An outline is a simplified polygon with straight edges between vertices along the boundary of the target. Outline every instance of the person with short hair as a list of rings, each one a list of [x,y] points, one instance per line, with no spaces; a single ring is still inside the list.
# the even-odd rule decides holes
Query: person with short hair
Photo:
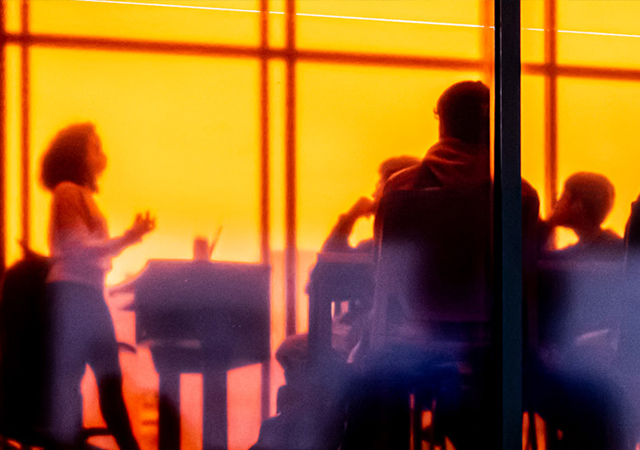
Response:
[[[612,230],[603,228],[602,225],[612,208],[615,200],[615,190],[613,185],[604,175],[588,172],[573,173],[565,182],[563,191],[549,218],[542,227],[546,227],[545,233],[549,235],[554,228],[560,226],[572,229],[578,237],[578,242],[563,249],[549,252],[547,256],[554,258],[568,259],[581,258],[592,258],[606,260],[620,260],[624,255],[624,246],[623,239]]]
[[[429,148],[420,165],[405,170],[391,177],[385,188],[385,192],[404,189],[419,189],[433,187],[472,187],[490,184],[489,124],[490,92],[488,87],[480,81],[462,81],[447,88],[439,98],[434,111],[439,121],[439,141]]]

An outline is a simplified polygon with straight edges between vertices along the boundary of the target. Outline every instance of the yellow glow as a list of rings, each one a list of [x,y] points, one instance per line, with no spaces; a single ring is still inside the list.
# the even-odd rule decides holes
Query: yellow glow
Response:
[[[259,9],[257,0],[183,0],[171,2],[175,7],[148,7],[160,3],[172,5],[168,2],[138,0],[134,2],[118,2],[63,0],[30,1],[31,25],[31,32],[65,35],[146,39],[151,40],[203,43],[258,45],[259,39],[259,15],[242,13],[237,11],[255,11]]]
[[[122,233],[131,223],[136,212],[149,209],[158,217],[158,229],[141,244],[127,251],[115,261],[108,281],[116,281],[139,270],[149,258],[191,258],[193,238],[197,235],[211,236],[220,224],[224,228],[214,255],[215,259],[259,261],[259,153],[258,62],[251,60],[208,59],[170,56],[34,49],[32,55],[33,175],[37,176],[39,158],[51,137],[58,129],[74,121],[90,120],[96,123],[110,163],[100,185],[101,191],[98,197],[109,220],[112,234]],[[46,248],[46,219],[48,212],[48,196],[39,188],[33,200],[35,242],[40,249]]]
[[[7,218],[6,223],[6,231],[8,238],[6,242],[6,257],[8,266],[23,256],[18,241],[22,234],[21,182],[22,173],[21,154],[21,147],[20,82],[21,67],[20,58],[20,48],[13,46],[8,46],[6,50],[6,87],[7,91],[6,104],[7,111],[5,140],[6,148],[6,191],[5,206]]]
[[[582,1],[564,0],[558,0],[558,28],[565,31],[558,34],[558,61],[563,64],[590,65],[599,67],[608,66],[615,68],[640,68],[640,61],[632,55],[640,54],[640,34],[638,30],[637,19],[640,15],[640,2],[633,0]],[[569,32],[578,29],[581,33]]]
[[[284,319],[285,315],[284,292],[283,286],[284,274],[284,263],[283,252],[285,245],[285,225],[284,221],[285,213],[285,145],[284,135],[285,123],[285,65],[283,61],[270,61],[269,66],[269,113],[270,187],[270,233],[269,238],[272,251],[271,259],[272,271],[272,294],[271,301],[272,331],[271,342],[273,350],[282,342],[285,336]]]
[[[524,75],[522,79],[521,93],[522,97],[522,150],[521,157],[522,177],[536,189],[540,198],[540,212],[544,217],[545,193],[545,125],[544,117],[545,113],[544,77],[530,76]]]
[[[298,64],[298,197],[299,299],[298,318],[301,330],[306,329],[308,303],[303,291],[313,259],[341,213],[345,213],[359,197],[372,195],[378,179],[378,166],[384,159],[404,154],[422,157],[438,137],[438,124],[433,111],[439,95],[452,83],[466,79],[480,79],[480,73],[471,73],[407,69],[313,64]],[[354,242],[371,237],[372,233],[371,221],[363,220],[355,230]]]
[[[158,217],[158,229],[141,244],[116,259],[108,281],[112,284],[141,269],[149,258],[190,258],[195,235],[211,236],[219,225],[224,226],[214,259],[257,262],[260,257],[260,61],[244,59],[31,48],[31,117],[32,235],[35,249],[45,252],[49,197],[37,184],[40,156],[55,132],[72,121],[95,121],[110,163],[97,196],[115,236],[129,227],[135,213],[149,208]],[[408,154],[421,157],[437,139],[438,126],[432,110],[441,91],[458,80],[483,78],[483,73],[374,66],[299,63],[297,67],[297,133],[298,331],[307,330],[308,298],[303,292],[314,257],[338,217],[360,197],[374,192],[379,164],[388,157]],[[317,0],[296,2],[297,48],[382,55],[426,56],[481,61],[482,53],[481,1],[421,0]],[[30,2],[32,32],[36,33],[257,47],[260,43],[259,0],[43,0]],[[607,225],[622,233],[631,202],[640,191],[633,135],[640,112],[640,83],[593,80],[560,79],[559,89],[559,190],[564,179],[578,169],[605,173],[617,187],[617,202]],[[563,64],[591,64],[597,67],[638,67],[640,1],[559,1],[559,61]],[[270,230],[272,274],[272,349],[284,339],[285,156],[285,63],[277,59],[269,61],[270,179]],[[543,77],[526,75],[522,80],[522,173],[545,202],[545,105]],[[20,254],[15,241],[20,233],[19,181],[20,177],[19,48],[8,47],[7,60],[8,259],[12,263]],[[230,383],[230,448],[247,448],[258,438],[258,368],[254,366],[232,372]],[[525,63],[544,61],[544,0],[522,1],[522,53]],[[184,443],[190,450],[200,449],[200,381],[191,377],[183,393],[190,409],[183,417],[187,431]],[[123,364],[131,395],[158,391],[149,355],[141,351],[146,367]],[[284,0],[269,0],[269,46],[281,49],[285,44]],[[7,25],[10,32],[19,32],[19,0],[6,0]],[[351,243],[371,237],[372,221],[359,221]],[[124,328],[132,342],[133,318],[113,315],[119,332]],[[138,421],[147,407],[140,398],[132,407]],[[274,363],[272,387],[282,383],[282,374]],[[570,238],[563,234],[559,243],[566,244]],[[145,448],[157,446],[150,439]]]
[[[8,32],[21,32],[21,0],[4,0],[5,20],[5,25]]]
[[[545,27],[544,20],[544,0],[526,0],[521,2],[521,24],[522,28],[521,41],[521,54],[523,62],[543,62],[544,58],[544,35],[543,31]]]
[[[327,0],[297,2],[297,42],[300,48],[379,53],[426,55],[434,56],[479,58],[481,53],[479,35],[476,28],[480,25],[480,2],[464,2],[464,8],[451,7],[451,2],[441,0],[427,1],[417,0],[379,1],[357,0],[343,1]],[[337,20],[347,18],[353,20]]]
[[[559,122],[558,126],[559,146],[559,192],[566,177],[577,171],[590,171],[600,173],[608,177],[616,188],[616,200],[612,213],[604,224],[622,235],[630,210],[630,205],[640,193],[640,185],[637,174],[638,158],[634,131],[637,127],[637,117],[640,117],[640,83],[603,80],[559,79]]]
[[[285,24],[285,19],[284,15],[285,7],[285,0],[268,0],[268,6],[270,13],[268,17],[269,23],[268,22],[269,32],[269,46],[273,48],[281,48],[286,45]]]
[[[259,10],[244,9],[230,8],[226,8],[200,5],[192,5],[184,3],[167,4],[166,3],[143,2],[108,0],[69,0],[71,1],[93,3],[105,3],[119,5],[151,6],[152,7],[163,7],[185,9],[217,11],[234,12],[241,12],[258,13]]]
[[[385,158],[406,154],[422,157],[430,146],[437,141],[438,124],[433,112],[437,99],[444,89],[454,82],[466,79],[480,79],[480,73],[472,73],[372,67],[300,64],[298,70],[298,203],[299,247],[303,249],[318,250],[338,216],[349,208],[360,196],[373,194],[378,177],[378,166]],[[364,234],[354,237],[362,240]]]

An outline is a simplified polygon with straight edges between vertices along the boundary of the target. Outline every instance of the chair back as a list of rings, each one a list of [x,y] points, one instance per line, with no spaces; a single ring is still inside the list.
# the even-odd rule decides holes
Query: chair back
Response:
[[[377,216],[379,250],[377,262],[372,329],[372,344],[381,344],[396,333],[400,339],[442,339],[467,340],[476,338],[484,340],[490,317],[491,299],[491,190],[489,185],[474,190],[445,188],[432,188],[421,190],[392,192],[383,198]]]
[[[16,263],[7,270],[2,281],[2,296],[0,304],[0,432],[3,436],[19,439],[24,443],[29,442],[31,436],[44,426],[45,394],[48,388],[46,351],[47,333],[45,285],[50,263],[47,258],[34,254],[28,254],[25,258]]]

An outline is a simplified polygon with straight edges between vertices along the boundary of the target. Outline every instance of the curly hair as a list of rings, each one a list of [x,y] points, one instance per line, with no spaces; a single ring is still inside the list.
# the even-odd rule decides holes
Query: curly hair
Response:
[[[87,160],[89,139],[95,132],[95,127],[91,122],[73,124],[59,131],[50,143],[43,157],[41,167],[41,181],[46,189],[53,191],[58,184],[67,181],[83,186],[89,187],[92,191],[97,191],[97,180],[89,169]]]

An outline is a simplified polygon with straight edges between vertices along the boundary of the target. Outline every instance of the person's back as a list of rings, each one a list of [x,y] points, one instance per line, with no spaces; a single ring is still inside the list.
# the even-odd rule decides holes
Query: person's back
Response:
[[[439,122],[439,141],[428,150],[419,166],[407,169],[391,177],[384,188],[385,193],[395,190],[410,189],[420,189],[432,187],[471,187],[488,183],[490,178],[489,127],[489,109],[490,95],[489,88],[480,81],[462,81],[451,86],[440,96],[435,109]]]

